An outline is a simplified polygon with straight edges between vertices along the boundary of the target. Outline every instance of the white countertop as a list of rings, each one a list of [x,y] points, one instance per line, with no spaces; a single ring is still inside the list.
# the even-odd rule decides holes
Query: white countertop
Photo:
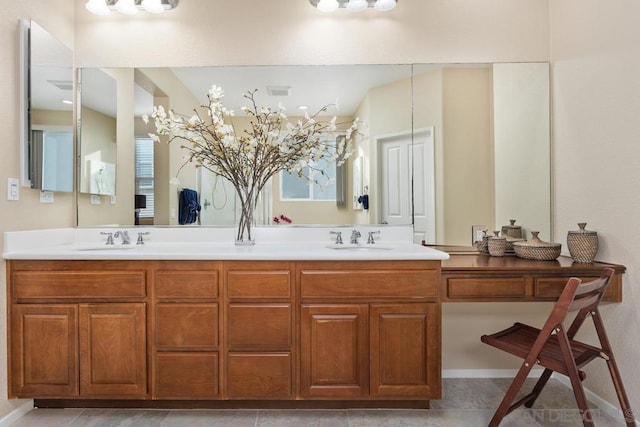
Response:
[[[416,244],[411,241],[413,235],[411,227],[386,227],[357,226],[353,227],[274,227],[256,228],[256,244],[252,246],[238,246],[233,243],[233,228],[164,228],[160,227],[126,228],[131,238],[132,245],[121,245],[117,238],[115,245],[104,245],[105,237],[100,235],[101,230],[111,232],[118,229],[90,228],[43,230],[5,233],[5,246],[3,255],[5,259],[58,260],[288,260],[292,261],[305,260],[444,260],[450,257],[446,253]],[[329,234],[330,230],[342,230],[345,244],[337,246]],[[361,232],[360,245],[348,244],[352,228],[356,228]],[[367,244],[367,232],[381,230],[375,244]],[[138,232],[149,232],[144,245],[135,245]]]

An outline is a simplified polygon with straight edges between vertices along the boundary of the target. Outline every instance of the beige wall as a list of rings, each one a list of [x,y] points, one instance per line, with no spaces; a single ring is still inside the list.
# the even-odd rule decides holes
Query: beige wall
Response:
[[[8,95],[0,106],[3,118],[0,122],[2,156],[0,160],[0,181],[19,176],[18,155],[17,19],[31,17],[69,46],[75,47],[75,66],[133,67],[150,66],[308,64],[404,63],[423,62],[494,62],[545,61],[549,59],[549,44],[548,0],[502,0],[441,2],[412,0],[403,2],[393,11],[381,16],[370,10],[358,16],[346,14],[322,14],[312,9],[307,2],[282,0],[256,2],[244,0],[224,2],[205,0],[182,1],[178,9],[160,17],[148,15],[136,17],[112,16],[105,18],[92,15],[84,9],[85,0],[15,0],[4,1],[0,24],[0,72],[5,77],[0,83],[0,92]],[[0,195],[0,231],[67,226],[74,225],[75,205],[72,195],[56,195],[56,204],[40,206],[37,192],[23,189],[20,202],[7,202],[4,193]],[[453,365],[448,362],[454,360],[450,340],[446,339],[444,352],[445,368],[477,366],[478,353],[496,354],[482,348],[478,337],[486,331],[510,322],[523,309],[513,304],[493,304],[485,307],[492,323],[462,328],[455,323],[456,310],[462,310],[462,305],[445,307],[444,335],[469,337],[464,357]],[[630,259],[619,252],[611,253],[605,245],[603,256],[621,261]],[[10,411],[15,403],[0,399],[0,416]],[[132,170],[118,170],[118,186],[121,178],[133,180]],[[5,363],[0,363],[0,387],[5,387]],[[617,224],[638,219],[636,204],[635,216],[627,215]],[[482,367],[490,368],[498,366],[489,356]],[[621,242],[638,242],[637,237]],[[4,273],[0,272],[0,281],[4,285]],[[6,354],[3,340],[0,354]],[[581,15],[572,13],[566,19]],[[7,317],[0,313],[1,323]],[[637,325],[637,316],[630,319]]]
[[[3,95],[0,105],[0,136],[0,147],[2,154],[0,158],[0,181],[3,189],[0,193],[0,247],[4,246],[3,232],[7,231],[66,226],[72,226],[75,222],[75,207],[73,193],[55,193],[55,204],[39,204],[39,191],[20,187],[20,201],[6,201],[6,187],[7,177],[20,177],[19,158],[19,131],[18,112],[19,98],[18,71],[18,20],[31,18],[72,49],[74,42],[74,15],[73,4],[66,0],[22,1],[3,1],[0,17],[0,73],[3,77],[0,81],[0,91]],[[0,417],[10,412],[24,401],[6,401],[6,336],[3,332],[0,337]],[[0,331],[6,331],[5,292],[5,262],[0,261]]]
[[[82,180],[78,197],[78,223],[83,226],[112,225],[132,225],[134,221],[134,204],[133,191],[135,171],[134,158],[134,133],[133,100],[134,93],[133,78],[133,69],[104,69],[105,72],[117,81],[117,115],[115,119],[100,113],[86,109],[82,109],[83,127],[81,133],[82,143],[81,164],[82,168],[81,176],[86,166],[86,156],[97,151],[102,152],[98,160],[116,164],[116,196],[114,204],[109,196],[100,196],[101,203],[97,205],[91,204],[91,197],[89,193],[88,180]],[[86,129],[88,123],[90,127]],[[89,146],[87,150],[86,142]]]
[[[531,238],[530,231],[539,231],[541,239],[548,241],[551,237],[550,228],[551,197],[550,168],[550,100],[548,96],[549,84],[549,67],[547,63],[531,64],[495,64],[493,68],[495,171],[495,192],[496,202],[495,223],[497,227],[508,224],[510,219],[517,219],[517,224],[521,224],[526,238]]]
[[[31,109],[31,121],[33,125],[46,126],[44,125],[67,127],[71,130],[73,126],[73,111],[47,110],[41,110]]]
[[[493,183],[492,133],[491,120],[492,101],[491,84],[491,68],[485,68],[448,68],[443,71],[442,95],[443,143],[443,162],[436,165],[443,165],[442,198],[444,202],[444,217],[438,218],[444,222],[444,236],[438,236],[438,242],[455,245],[470,245],[472,225],[491,225],[493,221],[495,189]]]
[[[596,0],[557,0],[550,3],[553,43],[552,53],[554,164],[554,234],[559,242],[566,243],[567,231],[577,229],[576,223],[586,221],[589,229],[598,231],[600,243],[597,259],[613,261],[628,266],[623,282],[623,303],[605,306],[602,310],[609,335],[636,418],[640,413],[640,371],[637,366],[640,353],[640,309],[640,194],[637,187],[640,182],[640,85],[637,80],[640,73],[640,27],[638,23],[640,3],[634,0],[607,2]],[[618,405],[604,363],[593,363],[586,368],[587,377],[585,386]]]

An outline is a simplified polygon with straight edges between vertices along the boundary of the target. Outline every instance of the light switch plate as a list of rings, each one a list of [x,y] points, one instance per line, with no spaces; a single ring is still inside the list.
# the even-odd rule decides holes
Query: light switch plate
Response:
[[[19,200],[19,179],[17,178],[8,178],[7,185],[7,200],[11,201],[15,201]]]
[[[54,203],[54,192],[52,191],[41,191],[40,194],[40,203]]]
[[[90,203],[93,205],[99,205],[101,204],[101,200],[99,195],[91,195],[91,199]]]
[[[110,204],[116,204],[117,200],[116,199],[116,195],[111,195],[110,198]]]
[[[487,229],[485,225],[473,225],[472,228],[472,244],[483,240],[483,231]]]

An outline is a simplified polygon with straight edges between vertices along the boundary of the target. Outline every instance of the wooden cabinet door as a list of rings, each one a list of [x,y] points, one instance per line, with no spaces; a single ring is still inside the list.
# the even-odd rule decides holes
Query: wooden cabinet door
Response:
[[[31,304],[13,306],[11,332],[11,379],[12,395],[19,397],[75,397],[79,394],[77,371],[78,364],[77,347],[77,330],[78,314],[76,305],[48,305]]]
[[[406,397],[424,399],[440,398],[441,382],[441,352],[440,305],[436,303],[396,303],[392,304],[372,304],[370,310],[371,374],[371,395],[378,398],[391,397]]]
[[[80,315],[80,395],[86,397],[139,398],[145,396],[147,387],[146,364],[146,344],[145,303],[106,303],[104,304],[81,304],[79,309]]]
[[[303,305],[301,312],[301,361],[300,382],[302,395],[306,397],[334,398],[355,398],[366,397],[369,393],[368,374],[369,370],[368,309],[368,304],[332,304],[330,305]]]

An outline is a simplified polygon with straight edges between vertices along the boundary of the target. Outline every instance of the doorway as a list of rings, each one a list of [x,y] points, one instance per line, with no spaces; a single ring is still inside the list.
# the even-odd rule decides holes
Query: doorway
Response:
[[[380,222],[384,224],[397,225],[414,224],[414,243],[420,243],[423,239],[428,243],[436,243],[435,222],[435,171],[434,148],[434,131],[433,126],[417,130],[413,133],[406,133],[377,138],[380,176]]]

